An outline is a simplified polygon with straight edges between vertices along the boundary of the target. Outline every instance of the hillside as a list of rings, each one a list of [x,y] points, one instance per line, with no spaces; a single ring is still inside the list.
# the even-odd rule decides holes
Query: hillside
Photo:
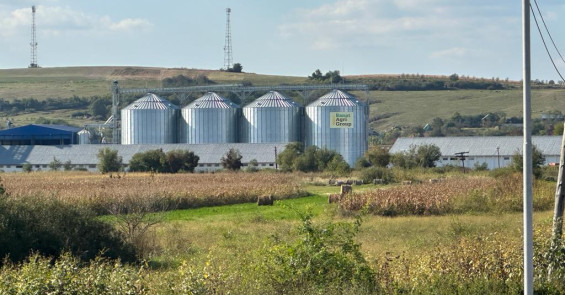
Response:
[[[374,131],[383,132],[395,126],[413,127],[428,124],[436,117],[447,119],[457,112],[464,115],[472,115],[502,112],[508,117],[521,117],[522,103],[522,95],[518,82],[500,81],[504,89],[500,90],[470,90],[387,91],[394,88],[432,85],[439,80],[450,82],[447,76],[403,75],[378,75],[344,76],[348,82],[369,84],[373,90],[367,93],[353,93],[363,100],[368,99],[371,104],[371,126]],[[10,102],[19,99],[33,98],[39,100],[76,97],[87,98],[95,96],[109,96],[111,81],[118,80],[122,88],[139,87],[161,87],[163,79],[181,75],[193,78],[203,75],[215,83],[250,83],[255,85],[302,84],[313,83],[306,77],[298,77],[265,75],[250,73],[233,73],[211,70],[176,68],[129,67],[106,66],[108,67],[79,67],[20,69],[0,69],[0,99]],[[565,110],[565,88],[556,86],[534,89],[532,102],[533,118],[539,117],[543,112]],[[38,110],[21,112],[16,115],[7,113],[5,109],[0,109],[0,116],[11,118],[17,126],[32,123],[39,117],[63,119],[72,124],[79,126],[92,122],[88,119],[70,117],[77,109],[42,112]],[[490,79],[478,79],[461,77],[461,81],[495,83]],[[287,94],[293,96],[297,94]]]

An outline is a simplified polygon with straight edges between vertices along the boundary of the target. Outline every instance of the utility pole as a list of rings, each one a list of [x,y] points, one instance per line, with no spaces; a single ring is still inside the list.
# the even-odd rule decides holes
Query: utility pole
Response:
[[[497,154],[498,168],[500,168],[500,147],[497,147]]]
[[[522,6],[523,28],[523,115],[524,119],[523,132],[523,155],[523,225],[524,241],[523,245],[524,253],[524,294],[533,295],[533,204],[532,173],[533,169],[532,158],[531,119],[531,69],[530,26],[530,0],[523,0]]]
[[[275,145],[274,149],[275,157],[275,170],[278,170],[277,155],[277,148]]]
[[[454,154],[460,159],[462,163],[463,173],[465,173],[465,160],[467,156],[464,154],[468,154],[470,152],[459,152]]]

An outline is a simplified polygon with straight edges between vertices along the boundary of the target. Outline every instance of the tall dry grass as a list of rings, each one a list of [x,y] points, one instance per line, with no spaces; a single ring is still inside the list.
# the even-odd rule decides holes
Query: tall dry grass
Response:
[[[372,214],[385,216],[406,215],[437,215],[455,213],[516,212],[522,210],[522,178],[520,174],[513,174],[495,178],[484,176],[478,176],[451,178],[444,179],[438,182],[406,185],[400,185],[389,188],[370,190],[348,195],[341,200],[339,205],[345,212],[365,210]],[[534,184],[534,210],[546,210],[551,209],[553,202],[553,190],[554,183],[537,180]]]
[[[255,202],[260,195],[271,194],[277,199],[283,199],[306,195],[300,188],[300,179],[290,174],[260,173],[226,173],[204,174],[163,174],[133,173],[109,176],[88,173],[43,172],[27,174],[20,173],[2,175],[3,185],[11,198],[20,198],[28,196],[57,198],[63,201],[79,205],[86,205],[103,214],[107,208],[113,204],[143,200],[154,201],[156,210],[164,207],[181,209],[251,202]]]

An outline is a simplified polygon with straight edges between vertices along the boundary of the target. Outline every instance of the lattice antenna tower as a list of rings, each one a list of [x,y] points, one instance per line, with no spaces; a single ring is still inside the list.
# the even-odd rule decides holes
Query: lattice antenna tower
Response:
[[[224,56],[224,66],[225,70],[226,70],[230,69],[233,65],[232,51],[231,36],[231,31],[230,16],[231,10],[230,8],[226,8],[226,33],[225,37]]]
[[[32,17],[31,38],[31,44],[30,42],[31,48],[31,59],[30,63],[29,68],[38,68],[37,57],[37,46],[38,44],[36,38],[36,25],[35,21],[36,7],[32,5]]]

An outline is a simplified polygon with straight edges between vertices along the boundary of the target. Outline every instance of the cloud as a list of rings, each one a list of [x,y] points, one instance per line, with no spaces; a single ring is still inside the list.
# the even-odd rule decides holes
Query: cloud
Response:
[[[132,32],[142,30],[150,30],[154,25],[148,20],[139,18],[129,18],[118,20],[113,20],[107,16],[101,16],[76,10],[69,7],[53,6],[37,6],[36,21],[40,33],[48,35],[58,35],[76,32],[108,33],[115,32]],[[32,19],[31,8],[20,8],[8,12],[0,13],[0,36],[6,37],[20,34],[31,25]]]
[[[511,28],[506,29],[503,25],[510,23],[515,17],[518,22],[520,15],[513,16],[503,4],[484,0],[475,0],[472,4],[465,1],[430,0],[338,0],[330,4],[325,4],[310,10],[296,10],[290,21],[278,27],[282,37],[291,41],[297,40],[316,50],[330,50],[340,48],[365,47],[387,47],[402,44],[406,46],[417,46],[422,42],[447,42],[452,48],[458,43],[465,44],[489,35],[493,26],[497,26],[508,35]]]

